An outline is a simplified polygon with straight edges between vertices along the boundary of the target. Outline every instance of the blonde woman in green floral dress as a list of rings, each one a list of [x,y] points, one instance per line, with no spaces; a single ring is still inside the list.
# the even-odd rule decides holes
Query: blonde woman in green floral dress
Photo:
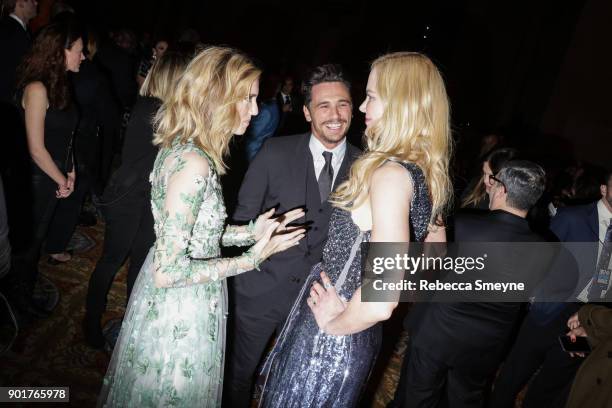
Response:
[[[150,178],[152,185],[152,208],[155,221],[156,241],[147,258],[135,284],[122,327],[104,382],[98,405],[108,407],[148,407],[152,406],[197,407],[220,407],[223,376],[227,303],[227,288],[225,278],[255,269],[261,261],[298,243],[305,233],[303,228],[286,226],[304,215],[300,208],[273,219],[274,210],[268,211],[247,226],[225,226],[226,212],[218,177],[225,172],[224,159],[232,134],[243,134],[248,126],[251,116],[258,114],[256,101],[260,71],[242,54],[228,48],[210,47],[196,56],[180,79],[173,96],[163,104],[156,117],[157,128],[154,143],[161,147]],[[252,246],[243,255],[232,258],[220,258],[220,245]]]

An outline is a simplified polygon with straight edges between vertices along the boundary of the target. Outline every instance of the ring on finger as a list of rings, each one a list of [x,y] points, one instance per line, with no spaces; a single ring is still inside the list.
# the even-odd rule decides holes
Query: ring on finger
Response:
[[[324,288],[327,289],[331,288],[333,285],[332,286],[331,282],[328,282],[324,283]]]

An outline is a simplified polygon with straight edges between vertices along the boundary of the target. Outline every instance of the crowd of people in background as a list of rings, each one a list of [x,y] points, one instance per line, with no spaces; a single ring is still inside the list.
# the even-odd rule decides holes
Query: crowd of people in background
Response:
[[[0,28],[0,120],[3,138],[0,166],[0,291],[22,326],[52,315],[59,301],[53,281],[38,272],[39,261],[59,266],[73,260],[68,244],[78,225],[105,224],[103,252],[89,279],[82,330],[89,346],[114,352],[100,400],[111,406],[173,402],[184,405],[205,399],[216,406],[247,407],[256,388],[263,406],[289,406],[290,401],[302,401],[298,406],[356,406],[378,350],[383,323],[398,305],[376,306],[361,302],[359,272],[353,265],[361,241],[592,242],[597,248],[585,266],[595,274],[577,282],[573,301],[520,304],[438,304],[415,306],[404,323],[411,337],[392,407],[461,406],[513,407],[519,392],[529,383],[523,407],[610,407],[612,385],[612,289],[612,172],[581,160],[551,165],[546,154],[513,143],[512,134],[484,134],[476,146],[451,133],[448,101],[440,73],[427,57],[414,53],[393,53],[374,61],[361,110],[366,124],[356,124],[350,83],[338,65],[321,65],[301,77],[287,69],[266,70],[236,50],[206,45],[192,29],[175,35],[137,35],[127,28],[104,32],[83,24],[70,5],[57,1],[48,24],[34,34],[27,25],[36,15],[36,0],[4,0]],[[118,271],[129,258],[125,320],[102,327],[109,289]],[[151,362],[161,346],[196,387],[171,379],[175,374]],[[561,348],[559,334],[589,339],[591,353],[571,353]],[[345,139],[352,122],[364,129],[363,153]],[[187,302],[194,315],[177,326],[172,304]],[[220,245],[251,247],[237,257],[221,257]],[[148,374],[132,368],[141,355],[152,367]],[[263,387],[254,384],[260,365],[268,379]],[[225,368],[225,313],[230,311]],[[223,188],[238,192],[234,200],[223,200]],[[226,278],[235,289],[228,306]],[[265,359],[272,338],[279,340]],[[343,253],[340,265],[330,252]],[[226,216],[239,225],[225,227]],[[515,268],[533,267],[527,259]],[[229,171],[223,159],[231,151]]]

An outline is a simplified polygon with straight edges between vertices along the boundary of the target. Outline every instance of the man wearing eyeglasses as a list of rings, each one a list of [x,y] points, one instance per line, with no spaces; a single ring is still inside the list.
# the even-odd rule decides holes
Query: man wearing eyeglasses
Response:
[[[452,407],[483,407],[487,386],[499,366],[516,322],[520,315],[521,303],[503,302],[480,302],[466,298],[461,301],[417,305],[409,318],[407,326],[411,336],[394,402],[388,407],[416,407],[446,405]],[[489,194],[489,212],[476,214],[465,214],[457,216],[455,224],[455,242],[505,243],[509,242],[528,243],[541,242],[545,240],[531,230],[526,219],[527,214],[541,196],[545,187],[545,172],[540,166],[532,162],[515,160],[505,163],[497,174],[491,176],[492,184]],[[505,245],[487,245],[489,260],[498,259],[500,267],[487,268],[488,278],[502,282],[506,279],[526,282],[525,286],[530,287],[538,273],[547,270],[553,257],[530,250],[519,256],[507,256]]]
[[[558,336],[567,331],[568,318],[579,309],[580,303],[533,303],[522,325],[515,343],[496,381],[491,402],[492,406],[504,408],[500,401],[514,399],[528,381],[531,381],[523,402],[525,408],[547,406],[561,407],[565,406],[569,390],[575,375],[582,362],[583,358],[571,356],[559,347]],[[594,243],[589,248],[580,244],[583,252],[581,269],[591,273],[580,277],[575,295],[580,302],[601,302],[610,297],[610,278],[612,266],[610,245],[612,240],[612,172],[608,171],[601,180],[600,187],[601,199],[591,204],[560,208],[556,215],[552,218],[550,228],[560,241],[565,242]]]

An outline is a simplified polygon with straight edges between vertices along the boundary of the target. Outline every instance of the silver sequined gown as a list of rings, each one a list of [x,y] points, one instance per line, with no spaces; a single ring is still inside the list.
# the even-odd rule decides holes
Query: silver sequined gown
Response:
[[[381,341],[381,325],[377,324],[370,328],[352,335],[338,336],[327,335],[320,330],[306,302],[312,283],[320,278],[320,273],[323,269],[329,276],[339,294],[348,301],[361,284],[360,259],[360,243],[369,241],[371,232],[361,232],[347,211],[335,207],[330,219],[328,240],[323,251],[323,261],[313,267],[293,307],[276,344],[264,364],[263,373],[268,375],[260,401],[260,406],[265,408],[320,407],[353,407],[357,405],[363,387],[373,366]],[[402,163],[412,176],[414,191],[410,212],[411,240],[422,241],[426,235],[431,213],[431,202],[423,174],[419,167],[411,163]]]

